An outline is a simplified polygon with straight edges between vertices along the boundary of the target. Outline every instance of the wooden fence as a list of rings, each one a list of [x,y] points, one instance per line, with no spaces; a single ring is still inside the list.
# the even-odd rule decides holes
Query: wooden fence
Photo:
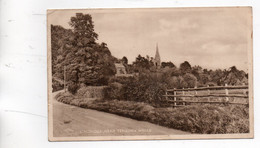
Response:
[[[195,88],[172,89],[167,89],[165,95],[163,95],[166,99],[167,103],[172,104],[170,105],[174,107],[187,105],[197,103],[205,103],[226,104],[238,104],[247,105],[248,103],[248,86],[244,85],[240,86],[230,86],[226,85],[224,86],[211,86]]]

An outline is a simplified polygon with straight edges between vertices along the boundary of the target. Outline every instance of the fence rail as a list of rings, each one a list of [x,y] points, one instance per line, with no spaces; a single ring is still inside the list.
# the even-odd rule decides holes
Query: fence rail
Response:
[[[199,103],[204,104],[202,103],[229,104],[236,104],[247,105],[248,103],[248,86],[244,85],[240,86],[228,86],[227,84],[224,86],[211,86],[195,88],[172,89],[167,89],[165,95],[162,96],[166,98],[167,103],[173,103],[172,105],[173,107],[189,105],[190,104]],[[230,91],[231,90],[235,90],[235,93]],[[220,92],[220,91],[224,91],[225,92]]]
[[[220,103],[225,104],[237,104],[246,105],[249,103],[235,102],[226,102],[212,101],[185,101],[179,100],[173,101],[175,100],[170,100],[167,102],[176,103],[199,103],[200,104],[207,103],[211,104],[209,103],[215,104],[213,103],[218,104]],[[183,105],[179,105],[179,106],[183,106],[186,104],[181,104]]]
[[[221,89],[219,90],[224,89],[248,89],[248,86],[244,85],[245,86],[213,86],[209,87],[208,85],[208,87],[190,88],[176,89],[167,89],[168,92],[173,91],[186,91],[201,90],[216,90]]]
[[[248,96],[246,95],[229,95],[215,94],[210,94],[206,95],[162,95],[166,97],[168,96],[169,97],[233,97],[244,98],[248,98]]]

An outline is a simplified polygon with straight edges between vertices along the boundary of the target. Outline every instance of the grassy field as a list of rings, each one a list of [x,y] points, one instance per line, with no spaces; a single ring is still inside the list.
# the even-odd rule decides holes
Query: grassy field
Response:
[[[244,106],[230,105],[226,106],[222,105],[211,105],[207,104],[203,105],[191,105],[179,108],[156,108],[148,104],[139,102],[127,101],[94,99],[82,98],[72,95],[68,93],[59,93],[56,97],[57,100],[64,103],[77,106],[84,108],[88,108],[111,113],[135,119],[140,120],[147,121],[156,124],[193,133],[210,134],[240,133],[249,133],[249,112],[248,107]]]

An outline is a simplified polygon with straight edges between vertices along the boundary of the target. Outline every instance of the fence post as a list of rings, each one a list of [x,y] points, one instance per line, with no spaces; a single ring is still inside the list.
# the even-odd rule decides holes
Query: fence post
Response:
[[[246,92],[248,91],[245,89],[243,89],[243,94],[246,95],[248,94]],[[245,83],[244,83],[241,85],[245,86]]]
[[[208,89],[207,88],[208,94],[209,95],[210,95],[210,92],[209,85],[207,85]],[[208,99],[206,100],[210,101],[210,97],[208,97]]]
[[[176,107],[176,100],[177,100],[176,96],[174,96],[174,107]],[[175,90],[175,87],[174,89],[174,95],[176,95],[177,94]]]
[[[196,89],[195,91],[195,95],[197,95],[197,91]],[[198,98],[196,97],[195,98],[197,99],[195,99],[198,103]],[[198,87],[196,86],[194,86],[195,89]],[[193,98],[192,101],[194,101]]]
[[[166,88],[166,102],[168,106],[168,92]]]
[[[229,93],[227,87],[225,90],[225,94],[228,95]],[[227,96],[226,98],[226,102],[229,102],[229,98]],[[225,84],[226,88],[228,85],[229,84]]]
[[[182,92],[183,96],[185,95],[184,89],[184,87]],[[183,98],[182,100],[185,101],[187,99],[184,97]],[[183,102],[183,105],[185,105],[185,102]]]

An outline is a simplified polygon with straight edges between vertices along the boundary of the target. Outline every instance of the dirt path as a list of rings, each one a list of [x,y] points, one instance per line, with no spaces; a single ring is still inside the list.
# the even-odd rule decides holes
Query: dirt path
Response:
[[[189,134],[189,133],[178,130],[168,128],[160,126],[147,122],[134,120],[132,119],[108,113],[98,111],[94,110],[81,108],[61,103],[53,99],[53,105],[54,111],[53,109],[54,123],[54,137],[59,137],[82,136],[109,136],[114,135],[112,136],[133,135],[168,135]],[[53,96],[54,96],[58,93],[56,92]]]

